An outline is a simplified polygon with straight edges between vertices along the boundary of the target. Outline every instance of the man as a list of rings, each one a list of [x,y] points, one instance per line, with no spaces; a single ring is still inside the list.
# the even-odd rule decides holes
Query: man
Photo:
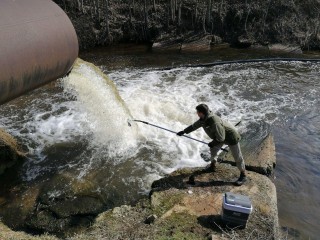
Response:
[[[243,157],[241,151],[239,142],[241,138],[237,130],[229,123],[224,121],[219,117],[211,112],[206,104],[201,104],[196,107],[197,113],[200,119],[182,131],[178,132],[177,135],[181,136],[184,134],[188,134],[202,127],[207,134],[212,140],[209,144],[211,155],[211,168],[213,172],[215,171],[217,159],[217,154],[220,149],[224,144],[228,145],[235,160],[237,166],[240,171],[240,175],[239,179],[234,183],[239,186],[246,182],[246,178],[245,165]]]

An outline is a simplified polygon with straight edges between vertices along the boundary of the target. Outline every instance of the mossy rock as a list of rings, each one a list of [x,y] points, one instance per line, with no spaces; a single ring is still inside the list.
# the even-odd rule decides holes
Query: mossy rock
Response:
[[[69,173],[62,173],[57,175],[48,182],[43,184],[36,202],[36,206],[33,212],[28,217],[26,223],[27,227],[32,228],[30,229],[46,232],[60,232],[64,231],[68,228],[77,227],[77,224],[83,224],[88,225],[96,215],[102,212],[106,207],[102,198],[95,192],[96,188],[93,182],[82,180],[78,180],[76,177]]]
[[[104,205],[99,199],[88,196],[80,196],[70,199],[66,199],[66,200],[54,203],[49,207],[49,210],[56,214],[58,218],[65,218],[76,215],[96,215],[100,213],[104,209]]]
[[[4,131],[4,130],[0,129],[0,174],[2,174],[6,169],[11,167],[20,160],[22,160],[25,156],[20,149],[16,140],[9,134]]]
[[[6,226],[1,222],[0,223],[0,239],[7,240],[57,240],[59,239],[54,236],[51,236],[47,234],[42,235],[38,236],[33,236],[28,234],[24,232],[20,232],[14,231],[9,228]]]
[[[38,212],[37,213],[37,214],[30,216],[26,221],[26,226],[31,229],[39,231],[48,232],[59,232],[63,231],[63,229],[71,223],[71,219],[66,218],[64,219],[57,219],[52,212],[51,212],[47,210],[42,210]]]

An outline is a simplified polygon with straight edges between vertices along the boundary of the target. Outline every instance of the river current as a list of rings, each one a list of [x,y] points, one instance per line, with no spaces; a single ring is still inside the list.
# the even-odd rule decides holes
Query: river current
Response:
[[[133,118],[143,120],[177,131],[181,130],[197,119],[194,108],[199,103],[207,103],[213,111],[218,112],[226,119],[234,123],[242,119],[239,131],[246,134],[255,123],[267,123],[273,133],[276,146],[277,164],[274,182],[277,188],[280,223],[290,234],[298,239],[318,238],[319,232],[318,223],[320,219],[320,148],[320,99],[320,64],[296,62],[277,62],[236,64],[211,67],[178,67],[171,70],[157,70],[158,67],[253,57],[261,57],[261,53],[232,50],[232,54],[221,50],[210,54],[158,54],[146,52],[144,48],[122,48],[120,52],[107,49],[90,51],[82,54],[82,58],[95,64],[116,84],[104,78],[96,67],[82,61],[70,76],[43,87],[0,107],[0,125],[18,139],[28,153],[28,160],[19,171],[21,178],[19,184],[31,185],[37,182],[46,181],[58,172],[70,172],[75,178],[89,180],[95,184],[95,191],[112,199],[113,205],[133,202],[140,197],[147,194],[153,181],[179,168],[202,166],[207,164],[200,158],[200,153],[207,150],[206,146],[145,125],[134,124],[130,129],[126,121]],[[196,138],[208,141],[202,130],[190,134]]]

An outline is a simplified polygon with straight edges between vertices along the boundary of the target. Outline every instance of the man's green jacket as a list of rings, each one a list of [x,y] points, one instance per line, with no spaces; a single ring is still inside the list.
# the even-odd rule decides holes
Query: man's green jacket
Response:
[[[204,130],[207,134],[215,143],[215,144],[224,143],[229,145],[233,145],[237,144],[240,140],[241,139],[240,135],[233,125],[227,122],[222,120],[221,118],[211,112],[209,112],[209,113],[204,119],[200,119],[185,129],[184,128],[184,132],[187,134],[198,129],[198,128],[203,127]]]

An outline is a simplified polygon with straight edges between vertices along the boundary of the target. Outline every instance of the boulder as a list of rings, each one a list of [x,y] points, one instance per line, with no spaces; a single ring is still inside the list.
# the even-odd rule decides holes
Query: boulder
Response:
[[[267,123],[263,121],[258,121],[256,122],[252,122],[245,126],[240,124],[237,128],[241,134],[241,138],[240,144],[242,153],[245,161],[246,169],[252,171],[265,175],[269,176],[273,175],[276,164],[276,158],[275,145],[273,139],[272,131],[272,127]],[[236,164],[231,153],[227,147],[228,152],[221,152],[218,158],[218,162],[227,163],[236,166]],[[209,151],[201,153],[201,155],[205,160],[210,158],[210,152]]]
[[[185,40],[182,44],[181,46],[181,50],[182,52],[191,51],[197,52],[200,51],[209,51],[212,39],[212,36],[210,35],[195,39],[193,38]]]
[[[6,226],[1,222],[0,223],[0,239],[7,240],[7,239],[14,240],[57,240],[59,239],[54,236],[50,236],[46,234],[45,235],[37,236],[33,236],[28,234],[24,232],[20,232],[14,231],[9,228]]]
[[[211,41],[211,45],[218,45],[223,43],[223,41],[221,37],[216,35],[213,35]]]
[[[24,155],[21,151],[19,146],[18,145],[16,140],[9,134],[4,131],[5,130],[0,129],[0,174],[2,174],[6,169],[11,167],[17,163],[18,161],[23,159]]]
[[[91,223],[95,216],[104,210],[105,206],[103,199],[96,193],[94,184],[86,180],[80,180],[71,174],[69,173],[63,173],[57,175],[47,183],[43,184],[36,201],[34,210],[30,213],[26,220],[26,225],[29,229],[46,232],[64,232],[66,228],[71,228],[78,225],[88,225]]]
[[[157,215],[153,214],[149,216],[148,216],[145,221],[146,224],[150,224],[154,223],[157,218]]]
[[[263,138],[262,141],[255,144],[251,142],[251,146],[248,142],[241,145],[242,149],[243,156],[245,160],[246,169],[252,171],[269,176],[273,174],[276,166],[276,155],[274,142],[272,133],[268,133],[268,135]],[[229,163],[235,165],[233,158],[230,152],[222,158],[222,162]]]
[[[152,51],[157,52],[175,51],[178,52],[181,50],[182,39],[170,39],[162,41],[154,42],[152,46]]]
[[[239,36],[232,44],[233,47],[240,48],[248,48],[252,46],[255,42],[256,41],[252,38],[247,36]]]
[[[153,43],[152,48],[153,51],[163,51],[163,52],[167,51],[188,52],[209,51],[211,47],[210,47],[212,43],[217,44],[222,42],[221,38],[217,36],[207,35],[187,35],[184,39],[180,38],[174,38],[166,40],[164,40]]]
[[[288,53],[297,54],[301,54],[303,53],[301,47],[296,45],[292,45],[276,44],[270,44],[268,47],[270,51],[284,52]]]

